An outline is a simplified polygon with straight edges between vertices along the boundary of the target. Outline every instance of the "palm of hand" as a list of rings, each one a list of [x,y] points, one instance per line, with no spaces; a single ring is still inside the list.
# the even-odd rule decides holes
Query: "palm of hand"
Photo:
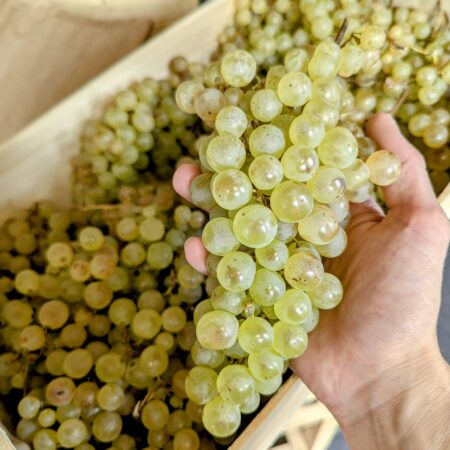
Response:
[[[421,347],[432,335],[439,307],[440,269],[437,265],[445,256],[440,234],[433,225],[433,219],[425,210],[411,215],[415,219],[408,224],[396,211],[391,211],[385,219],[376,205],[358,205],[347,230],[349,239],[348,247],[341,257],[327,261],[326,269],[340,278],[344,287],[344,300],[338,308],[330,311],[322,311],[318,328],[311,333],[308,349],[301,357],[290,364],[317,397],[328,405],[339,402],[352,391],[357,392],[391,366],[402,363],[396,359]],[[440,221],[440,217],[436,217],[436,227]],[[405,265],[409,269],[405,278]]]

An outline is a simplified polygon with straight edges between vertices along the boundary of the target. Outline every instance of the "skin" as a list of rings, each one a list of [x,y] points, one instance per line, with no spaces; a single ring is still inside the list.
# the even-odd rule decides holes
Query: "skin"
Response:
[[[450,449],[450,369],[440,353],[436,336],[436,325],[440,305],[443,267],[450,236],[449,222],[434,196],[422,156],[401,134],[394,120],[388,114],[377,114],[368,121],[367,134],[375,140],[379,147],[397,153],[402,163],[402,172],[396,183],[382,190],[389,212],[385,215],[374,201],[352,206],[352,218],[347,229],[349,245],[343,255],[326,263],[326,270],[338,276],[343,283],[345,296],[340,306],[330,311],[321,311],[320,324],[310,335],[308,350],[299,358],[291,362],[291,367],[337,418],[351,449],[432,449]],[[198,166],[186,165],[179,168],[174,177],[174,189],[189,201],[189,184],[200,172]],[[202,272],[206,272],[206,252],[199,238],[192,238],[185,244],[186,256],[191,265]]]

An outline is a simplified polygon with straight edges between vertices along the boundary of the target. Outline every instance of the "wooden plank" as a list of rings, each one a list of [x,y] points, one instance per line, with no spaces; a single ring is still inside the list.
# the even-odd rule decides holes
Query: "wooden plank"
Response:
[[[441,206],[449,219],[450,219],[450,184],[449,184],[440,195],[438,199]]]

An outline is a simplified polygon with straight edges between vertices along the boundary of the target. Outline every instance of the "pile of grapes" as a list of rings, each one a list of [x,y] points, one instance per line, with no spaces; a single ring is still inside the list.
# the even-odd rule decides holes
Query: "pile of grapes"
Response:
[[[404,132],[424,152],[437,193],[449,182],[450,152],[448,145],[449,114],[447,92],[450,81],[450,30],[442,11],[419,12],[368,1],[344,0],[238,0],[234,24],[223,31],[212,63],[206,66],[178,57],[171,61],[167,80],[145,79],[116,96],[100,118],[87,123],[81,139],[81,153],[74,159],[73,208],[64,210],[45,201],[5,223],[0,230],[0,393],[4,406],[0,416],[26,448],[53,450],[59,448],[125,450],[208,450],[230,444],[245,421],[281,386],[290,359],[300,356],[308,345],[308,334],[319,322],[320,310],[337,307],[344,295],[340,280],[324,270],[322,258],[337,258],[346,249],[350,202],[363,202],[379,193],[374,187],[393,184],[401,172],[401,161],[364,135],[364,123],[372,112],[383,111],[395,114]],[[185,163],[198,163],[202,172],[190,185],[193,207],[175,194],[170,183],[175,169]],[[206,276],[186,263],[184,243],[191,237],[201,240],[208,252]]]

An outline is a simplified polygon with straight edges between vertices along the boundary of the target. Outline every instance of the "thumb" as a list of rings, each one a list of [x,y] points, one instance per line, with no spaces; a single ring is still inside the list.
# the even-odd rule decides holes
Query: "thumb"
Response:
[[[401,169],[401,173],[397,181],[393,184],[383,188],[384,199],[389,209],[404,207],[428,207],[436,205],[436,198],[429,179],[424,159],[418,150],[413,145],[409,143],[401,133],[394,119],[389,114],[383,113],[379,113],[372,116],[368,121],[367,130],[368,134],[377,144],[380,149],[388,150],[397,155],[400,159],[402,165]]]

